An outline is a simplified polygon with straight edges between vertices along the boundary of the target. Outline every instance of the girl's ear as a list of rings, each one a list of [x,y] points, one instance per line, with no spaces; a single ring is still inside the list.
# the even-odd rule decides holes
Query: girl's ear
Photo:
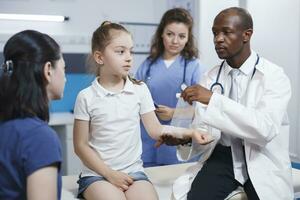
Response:
[[[44,66],[44,76],[48,83],[50,83],[52,74],[52,66],[50,62],[46,62]]]
[[[94,59],[96,62],[97,63],[100,65],[101,65],[105,64],[103,62],[103,57],[101,52],[99,51],[95,51],[93,54]]]

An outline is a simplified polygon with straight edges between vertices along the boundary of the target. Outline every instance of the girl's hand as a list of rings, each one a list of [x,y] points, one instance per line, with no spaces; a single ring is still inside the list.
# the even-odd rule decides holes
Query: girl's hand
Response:
[[[155,112],[160,120],[166,121],[170,121],[172,118],[174,113],[174,109],[171,108],[167,106],[162,105],[158,105],[158,108],[156,108]]]
[[[197,130],[194,130],[192,134],[192,137],[193,141],[202,145],[205,145],[210,143],[215,140],[214,139],[210,134],[209,134],[201,132]]]
[[[106,178],[110,183],[114,185],[122,191],[125,192],[133,182],[133,179],[127,174],[119,171],[113,170],[111,170],[109,174],[106,177]]]

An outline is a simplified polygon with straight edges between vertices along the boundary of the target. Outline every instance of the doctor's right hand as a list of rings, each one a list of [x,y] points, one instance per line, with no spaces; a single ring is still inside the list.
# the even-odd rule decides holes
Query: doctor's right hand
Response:
[[[110,183],[114,185],[122,191],[124,192],[124,191],[128,190],[130,185],[134,182],[132,178],[127,174],[119,171],[113,170],[112,169],[106,177],[105,177]]]
[[[199,102],[207,105],[208,104],[213,93],[209,90],[202,86],[198,84],[195,85],[191,86],[190,86],[185,89],[181,94],[181,97],[191,105],[193,101],[197,101]]]

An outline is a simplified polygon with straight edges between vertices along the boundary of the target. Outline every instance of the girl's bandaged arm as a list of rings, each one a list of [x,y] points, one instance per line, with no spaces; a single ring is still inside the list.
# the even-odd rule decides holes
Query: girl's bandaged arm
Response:
[[[163,125],[161,125],[157,117],[153,111],[140,115],[145,128],[148,133],[152,138],[156,140],[161,144],[165,143],[167,142],[163,140],[163,136],[167,135],[174,138],[183,139],[192,138],[194,142],[201,144],[207,144],[213,141],[213,140],[212,136],[204,132],[194,129],[190,129],[178,127]]]
[[[184,144],[188,142],[186,141],[192,140],[196,143],[198,143],[202,145],[205,145],[213,141],[213,137],[209,134],[196,129],[190,129],[178,127],[164,125],[162,130],[163,134],[162,135],[158,141],[158,145],[157,143],[156,146],[160,146],[161,144],[165,143],[168,145],[179,145],[175,142],[179,142],[179,144]]]

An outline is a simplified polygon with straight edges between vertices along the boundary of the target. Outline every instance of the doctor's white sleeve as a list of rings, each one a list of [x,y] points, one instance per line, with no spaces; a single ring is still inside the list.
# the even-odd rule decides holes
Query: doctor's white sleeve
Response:
[[[291,88],[289,79],[284,73],[282,69],[273,64],[273,65],[270,64],[266,70],[265,75],[258,71],[257,70],[256,80],[253,79],[247,89],[248,96],[245,105],[236,102],[222,95],[215,93],[212,96],[206,111],[203,117],[203,121],[208,124],[230,135],[244,139],[247,142],[263,146],[270,142],[273,138],[279,134],[281,129],[284,124],[284,120],[286,116],[286,111],[289,100],[291,96]]]

